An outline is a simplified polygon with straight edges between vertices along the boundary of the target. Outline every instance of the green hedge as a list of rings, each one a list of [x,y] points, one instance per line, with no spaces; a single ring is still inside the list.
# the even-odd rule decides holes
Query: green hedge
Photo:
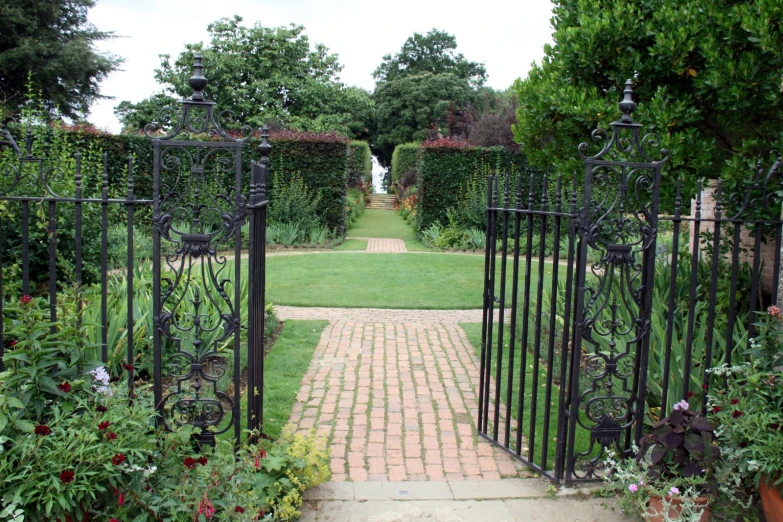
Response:
[[[425,145],[420,148],[420,159],[418,180],[417,227],[419,232],[437,222],[444,226],[448,224],[447,210],[451,208],[459,212],[465,205],[466,198],[472,197],[465,192],[474,191],[479,197],[486,192],[486,178],[492,174],[527,175],[538,172],[527,164],[524,154],[510,152],[502,147],[485,148],[460,146],[438,146],[436,141],[435,146]]]
[[[363,179],[368,184],[372,184],[372,157],[370,147],[367,142],[354,140],[350,144],[349,148],[348,167],[348,183],[352,186],[358,186]]]
[[[418,171],[419,165],[419,152],[420,144],[415,142],[398,145],[393,151],[391,165],[391,177],[393,182],[397,182],[407,171],[412,169]]]
[[[346,138],[333,134],[300,133],[284,131],[273,135],[270,139],[273,148],[270,157],[270,179],[274,172],[286,174],[295,172],[304,179],[309,189],[321,194],[318,210],[319,219],[330,228],[342,233],[347,229],[345,212],[348,164],[348,143]],[[92,155],[108,153],[109,189],[112,196],[123,197],[127,190],[127,161],[129,153],[134,155],[134,194],[139,199],[152,199],[153,151],[151,140],[143,135],[113,135],[77,128],[78,129],[58,131],[58,136],[70,144],[72,150],[92,151]],[[260,158],[256,149],[260,139],[253,137],[243,146],[242,163],[245,187],[249,182],[251,162]],[[85,194],[99,194],[100,173],[93,167],[84,173],[84,184]],[[16,135],[17,143],[23,143],[22,135]]]

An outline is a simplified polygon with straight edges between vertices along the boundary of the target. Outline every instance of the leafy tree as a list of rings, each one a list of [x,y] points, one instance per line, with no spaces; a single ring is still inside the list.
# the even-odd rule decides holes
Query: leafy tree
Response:
[[[748,163],[783,144],[783,96],[780,89],[783,70],[783,4],[778,0],[737,1],[689,0],[643,0],[631,3],[618,0],[555,0],[553,45],[545,45],[545,57],[540,65],[534,65],[527,78],[514,84],[519,104],[515,134],[532,164],[565,172],[578,172],[581,167],[576,149],[596,126],[606,127],[619,116],[617,106],[625,80],[633,77],[638,108],[633,118],[661,136],[662,145],[672,152],[668,173],[694,185],[699,176],[735,179],[748,173]],[[663,183],[664,196],[671,202],[674,183]]]
[[[62,116],[74,119],[87,114],[90,106],[96,99],[105,98],[99,94],[99,83],[113,71],[117,70],[122,60],[110,54],[96,52],[94,48],[96,42],[114,37],[112,33],[99,31],[87,21],[87,11],[96,4],[94,0],[4,0],[0,5],[0,111],[16,115],[26,100],[28,79],[39,91],[49,117],[55,117],[58,111]]]
[[[372,76],[376,79],[376,86],[373,96],[375,103],[375,127],[372,140],[373,148],[381,163],[388,166],[395,146],[402,143],[423,140],[431,134],[440,135],[455,125],[454,117],[464,111],[478,89],[486,81],[486,71],[483,64],[469,61],[455,52],[457,46],[455,37],[435,28],[424,35],[417,33],[407,39],[399,53],[386,55]]]
[[[123,126],[123,132],[135,132],[144,128],[147,124],[158,121],[160,117],[160,113],[164,108],[175,106],[178,100],[175,98],[163,93],[157,93],[137,103],[132,103],[128,101],[123,101],[115,107],[114,112]]]
[[[201,53],[204,59],[205,75],[210,81],[204,92],[221,110],[230,109],[234,111],[238,121],[256,127],[272,121],[285,127],[309,131],[338,131],[350,136],[367,135],[372,102],[366,92],[359,89],[347,88],[339,81],[338,74],[342,68],[336,54],[330,54],[323,44],[311,45],[302,25],[294,25],[272,28],[264,27],[257,23],[250,27],[243,26],[241,16],[232,18],[222,18],[208,25],[211,41],[205,46],[201,43],[186,45],[186,49],[173,62],[169,55],[162,55],[161,66],[155,73],[156,80],[164,86],[166,91],[181,97],[191,96],[187,81],[192,74],[194,54]]]

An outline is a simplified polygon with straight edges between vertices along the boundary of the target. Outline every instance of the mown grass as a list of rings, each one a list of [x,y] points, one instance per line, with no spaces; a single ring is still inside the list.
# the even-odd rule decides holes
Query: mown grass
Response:
[[[545,412],[548,406],[550,411],[545,469],[554,469],[557,443],[557,422],[560,416],[559,403],[559,395],[560,389],[556,384],[552,384],[550,402],[546,401],[547,365],[542,360],[538,367],[538,390],[536,398],[535,427],[535,435],[533,451],[533,462],[542,466],[543,438],[546,421]],[[533,392],[533,352],[529,349],[526,360],[526,372],[522,427],[523,431],[522,448],[522,455],[527,458],[528,454]],[[519,371],[521,355],[521,346],[518,341],[515,346],[511,402],[512,418],[518,419],[519,389]],[[501,366],[501,401],[504,406],[508,404],[507,383],[509,372],[509,346],[510,332],[507,326],[504,330],[504,348]],[[482,325],[478,323],[461,323],[462,327],[477,356],[481,357],[481,341]],[[590,436],[586,430],[577,426],[575,438],[575,451],[583,451],[589,448]],[[497,369],[497,332],[495,328],[492,340],[492,353],[491,374],[494,382]],[[490,390],[490,408],[489,412],[490,434],[492,433],[492,419],[494,412],[493,402],[495,394],[494,385]],[[515,442],[516,430],[512,427],[510,440],[512,448],[516,448]],[[553,368],[552,376],[559,380],[560,366]],[[499,437],[502,443],[504,436],[502,421]],[[546,348],[542,347],[542,353],[546,353]]]
[[[276,304],[299,306],[311,306],[410,309],[474,309],[482,307],[484,256],[429,253],[415,254],[347,254],[322,254],[268,257],[266,266],[267,298]],[[506,295],[510,303],[511,287],[510,267]],[[546,264],[545,281],[549,280],[552,265]],[[500,261],[496,271],[500,274]],[[535,262],[532,270],[538,270]]]
[[[390,210],[372,209],[366,209],[355,224],[349,228],[347,235],[351,237],[392,238],[405,240],[406,248],[410,251],[420,251],[431,250],[419,241],[412,227],[395,212]]]
[[[341,243],[341,244],[334,248],[334,250],[366,250],[368,245],[368,240],[364,239],[347,239]]]

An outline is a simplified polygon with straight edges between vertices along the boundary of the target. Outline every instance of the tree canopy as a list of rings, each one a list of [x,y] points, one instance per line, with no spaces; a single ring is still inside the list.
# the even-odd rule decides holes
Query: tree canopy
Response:
[[[269,123],[295,129],[310,131],[337,131],[352,137],[367,136],[373,104],[369,93],[357,88],[347,87],[340,82],[338,75],[342,68],[337,57],[321,44],[311,45],[303,26],[293,24],[274,28],[264,27],[257,23],[249,27],[242,25],[242,17],[220,19],[208,25],[210,43],[186,44],[186,50],[173,60],[169,55],[161,55],[161,67],[155,71],[155,78],[169,94],[187,98],[191,93],[187,80],[192,74],[194,55],[199,52],[203,56],[205,76],[210,80],[205,90],[208,98],[216,102],[221,110],[233,110],[238,121],[256,127]],[[157,95],[137,104],[123,102],[116,109],[128,129],[143,127],[147,109],[153,109],[164,99]]]
[[[394,148],[397,144],[424,140],[430,134],[438,134],[447,129],[449,116],[462,112],[474,98],[478,88],[486,81],[486,71],[483,64],[469,61],[461,54],[455,54],[457,45],[455,37],[436,28],[424,35],[417,33],[407,39],[399,53],[386,55],[373,75],[376,80],[376,87],[373,96],[375,107],[374,131],[372,138],[373,149],[382,164],[389,165]]]
[[[98,84],[121,64],[121,60],[110,54],[97,52],[94,48],[96,42],[114,37],[112,33],[99,31],[87,21],[87,11],[96,4],[94,0],[4,0],[0,5],[0,111],[15,115],[25,103],[29,82],[40,95],[41,100],[50,118],[59,115],[73,119],[86,115],[92,102],[101,97]]]
[[[515,136],[532,163],[545,168],[553,167],[560,172],[579,172],[580,164],[577,153],[578,143],[589,140],[590,131],[598,126],[605,128],[619,116],[617,106],[626,78],[633,78],[638,108],[633,118],[658,135],[672,154],[668,172],[693,184],[699,176],[733,178],[747,173],[750,162],[783,144],[783,96],[780,91],[783,72],[783,4],[778,0],[738,1],[690,0],[686,1],[646,0],[630,3],[618,0],[555,0],[553,45],[545,45],[545,57],[540,65],[534,65],[527,78],[514,84],[519,103]]]

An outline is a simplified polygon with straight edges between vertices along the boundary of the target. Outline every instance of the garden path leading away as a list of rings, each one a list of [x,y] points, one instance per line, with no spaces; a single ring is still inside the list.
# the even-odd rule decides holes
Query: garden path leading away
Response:
[[[282,319],[330,321],[323,332],[301,386],[288,422],[299,432],[314,430],[327,439],[331,454],[332,481],[307,492],[301,520],[311,522],[392,521],[537,521],[566,520],[579,522],[626,520],[619,514],[603,509],[601,500],[571,495],[554,501],[549,494],[546,483],[505,452],[477,436],[476,426],[479,361],[460,323],[481,323],[483,310],[399,310],[375,308],[310,308],[277,306],[277,315]],[[423,249],[409,226],[392,211],[367,209],[348,237],[368,239],[367,251],[403,252]]]

